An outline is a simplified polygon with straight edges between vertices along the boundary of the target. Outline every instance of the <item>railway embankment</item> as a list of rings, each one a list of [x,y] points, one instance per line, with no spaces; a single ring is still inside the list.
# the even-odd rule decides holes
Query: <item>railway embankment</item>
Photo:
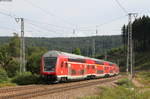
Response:
[[[99,90],[98,86],[100,85],[103,86],[103,85],[108,86],[115,86],[115,84],[113,82],[117,80],[122,78],[122,76],[115,76],[117,77],[105,78],[92,80],[88,80],[76,82],[64,83],[48,85],[34,85],[22,86],[3,88],[0,89],[0,98],[3,99],[25,99],[34,98],[43,99],[44,96],[44,99],[75,99],[79,97],[90,96],[88,95],[98,94]]]
[[[98,95],[95,96],[95,95],[90,96],[82,98],[80,99],[150,99],[150,80],[149,76],[150,72],[146,71],[141,71],[143,72],[138,72],[135,77],[132,81],[132,83],[128,78],[124,78],[115,82],[117,86],[112,87],[106,86],[99,87],[100,90]]]

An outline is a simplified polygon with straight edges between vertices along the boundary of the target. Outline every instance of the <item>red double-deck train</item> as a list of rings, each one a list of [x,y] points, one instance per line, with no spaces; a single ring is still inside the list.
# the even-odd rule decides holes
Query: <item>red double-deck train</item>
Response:
[[[72,54],[58,51],[50,51],[46,53],[42,56],[41,63],[41,73],[47,80],[54,81],[65,81],[70,80],[85,79],[89,79],[102,77],[106,77],[116,75],[119,73],[119,67],[114,63],[97,59]]]

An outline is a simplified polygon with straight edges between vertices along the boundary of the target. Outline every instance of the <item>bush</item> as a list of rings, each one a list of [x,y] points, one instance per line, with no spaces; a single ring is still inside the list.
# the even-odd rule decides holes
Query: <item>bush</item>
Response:
[[[9,78],[10,77],[14,77],[19,70],[19,62],[16,60],[11,60],[9,64],[8,63],[6,70]]]
[[[7,72],[2,68],[0,68],[0,83],[4,82],[8,80]]]
[[[12,80],[12,82],[17,84],[20,85],[24,85],[33,84],[37,84],[39,80],[39,76],[38,75],[34,75],[30,72],[25,72],[20,74],[18,73]]]

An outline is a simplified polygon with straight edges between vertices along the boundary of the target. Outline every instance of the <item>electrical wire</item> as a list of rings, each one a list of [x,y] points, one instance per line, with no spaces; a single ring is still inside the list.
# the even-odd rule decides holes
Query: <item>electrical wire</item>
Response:
[[[128,14],[128,12],[122,5],[118,0],[115,0],[115,1],[118,5],[124,12],[124,13]]]
[[[68,21],[66,21],[66,19],[60,17],[54,14],[50,11],[43,8],[39,6],[38,6],[32,2],[27,0],[24,0],[25,2],[36,8],[41,10],[43,12],[51,16],[56,18],[57,16],[57,19],[61,20],[70,25],[74,26],[74,24]]]
[[[33,20],[27,18],[23,18],[27,21],[30,21],[34,23],[43,24],[47,25],[48,26],[52,26],[57,28],[64,29],[73,30],[73,28],[69,27],[60,26],[52,24],[41,22]],[[10,17],[14,19],[15,17],[16,19],[16,15],[13,15],[3,12],[0,11],[0,15],[1,13],[2,15]]]
[[[61,28],[71,30],[75,29],[74,28],[61,26],[53,24],[51,24],[43,22],[33,20],[25,18],[24,17],[25,20],[33,22],[33,23],[44,24],[48,26],[52,26],[57,28]]]
[[[97,28],[111,23],[119,20],[126,17],[127,15],[128,14],[121,16],[113,19],[111,20],[98,25],[86,27],[80,27],[83,28],[89,28],[87,29],[92,28]]]

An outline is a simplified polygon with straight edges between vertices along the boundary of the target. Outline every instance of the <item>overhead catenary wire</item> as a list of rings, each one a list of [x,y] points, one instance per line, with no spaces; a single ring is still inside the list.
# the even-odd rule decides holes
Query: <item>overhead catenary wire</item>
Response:
[[[25,20],[28,20],[28,22],[27,23],[39,28],[45,31],[44,31],[53,32],[53,33],[58,33],[58,31],[54,31],[54,30],[49,29],[45,27],[43,27],[36,24],[35,23],[40,23],[40,22],[29,19],[28,18],[25,18]],[[16,15],[12,15],[5,12],[0,11],[0,13],[1,15],[7,16],[14,19],[16,18]],[[65,28],[60,26],[54,25],[52,24],[45,23],[43,22],[43,24],[49,25],[49,26],[52,26],[52,25],[58,28],[59,27],[59,28]],[[68,28],[69,30],[71,30],[71,28]],[[14,31],[13,29],[8,29]],[[65,27],[67,29],[67,27]],[[30,22],[30,21],[32,21]],[[33,22],[34,22],[34,23]],[[42,23],[42,22],[41,22]]]
[[[61,17],[58,16],[53,13],[52,12],[41,7],[28,0],[22,0],[34,7],[40,10],[46,14],[56,18],[62,21],[63,21],[68,24],[74,26],[74,24]]]
[[[96,27],[98,28],[102,26],[106,25],[119,20],[128,16],[128,14],[124,14],[126,15],[120,16],[111,20],[105,22],[101,24],[97,24]],[[95,30],[95,25],[91,26],[83,27],[80,28],[87,28],[85,29],[94,28]]]
[[[33,23],[44,24],[48,26],[50,26],[63,29],[73,30],[74,28],[63,26],[53,24],[42,22],[34,20],[33,20],[26,18],[25,19],[25,20],[33,22]]]
[[[63,29],[66,30],[64,29],[69,30],[74,31],[72,30],[78,31],[76,30],[81,31],[93,31],[94,32],[95,31],[95,26],[93,26],[94,28],[93,30],[88,29],[88,27],[81,27],[77,29],[69,27],[61,26],[47,23],[43,22],[41,22],[33,20],[26,18],[24,18],[25,20],[33,22],[30,24],[34,24],[37,26],[35,27],[44,28],[47,30],[50,30],[52,32],[53,31],[54,33],[54,30],[51,30],[44,27],[39,26],[38,24],[38,27],[35,23],[41,24],[45,24],[46,26],[50,26]],[[127,16],[125,15],[123,16],[121,16],[111,20],[103,23],[99,25],[97,25],[97,28],[101,26],[109,24],[117,20],[124,18],[124,16]],[[6,16],[8,16],[12,18],[15,18],[17,16],[15,15],[9,14],[4,12],[0,12],[0,14],[2,14]],[[57,32],[56,30],[55,33]],[[84,29],[85,28],[87,29]]]
[[[114,1],[118,4],[118,6],[125,12],[123,13],[128,14],[128,11],[124,8],[126,7],[122,7],[124,6],[117,0]]]
[[[33,29],[33,27],[31,31],[30,29],[30,32],[32,31],[32,33],[37,33],[37,32],[44,33],[42,32],[46,33],[43,31],[47,31],[47,33],[54,33],[52,34],[53,36],[55,32],[55,34],[58,33],[56,34],[61,33],[61,35],[63,31],[57,31],[59,30],[55,31],[57,30],[53,30],[49,28],[39,25],[41,26],[38,25],[40,24],[29,23],[31,22],[26,22],[26,24],[29,24],[41,30],[44,30],[42,31],[37,30],[39,31],[36,30],[38,29]],[[68,34],[67,32],[66,34]],[[34,31],[35,31],[36,32],[34,32]],[[70,30],[70,32],[71,32],[71,31]],[[28,32],[29,32],[29,31],[28,31]]]
[[[47,31],[57,33],[56,31],[51,30],[44,27],[42,27],[36,24],[32,23],[27,22],[29,23],[27,24],[30,24],[34,26],[39,28],[44,29]]]
[[[66,30],[71,30],[71,32],[74,28],[63,26],[52,24],[44,22],[42,22],[34,20],[27,18],[23,18],[27,21],[31,21],[33,23],[44,24],[48,26],[50,26],[61,29]],[[14,17],[15,19],[17,15],[12,15],[5,12],[1,12],[0,10],[0,14],[2,14],[2,15],[10,17],[14,19]]]

